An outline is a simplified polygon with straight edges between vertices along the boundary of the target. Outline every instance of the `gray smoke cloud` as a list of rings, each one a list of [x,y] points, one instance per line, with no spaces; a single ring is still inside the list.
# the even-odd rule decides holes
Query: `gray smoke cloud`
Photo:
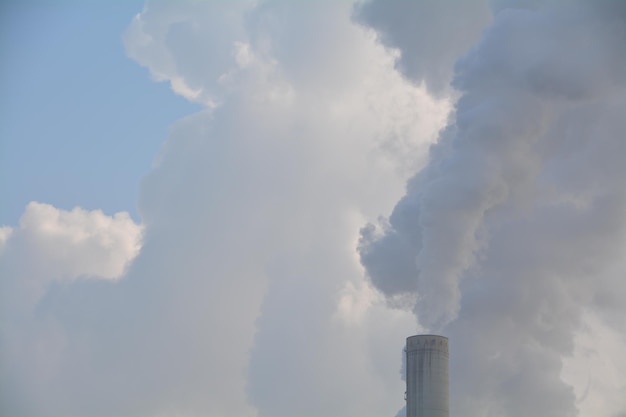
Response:
[[[375,29],[379,39],[385,46],[398,50],[399,54],[396,63],[397,68],[407,77],[415,82],[423,82],[432,93],[441,94],[449,92],[449,83],[453,74],[453,66],[458,57],[465,53],[479,38],[481,31],[489,23],[490,15],[487,0],[463,1],[445,0],[439,1],[417,0],[373,0],[358,3],[355,8],[354,17],[356,21]]]
[[[573,352],[576,333],[582,330],[586,312],[593,311],[623,336],[623,326],[615,324],[614,315],[623,315],[626,296],[623,259],[626,254],[626,106],[626,3],[618,1],[584,2],[505,2],[492,4],[493,20],[476,46],[456,62],[453,87],[461,93],[447,127],[432,148],[428,166],[408,182],[405,196],[399,201],[388,218],[362,228],[358,253],[372,283],[396,306],[398,299],[409,300],[419,321],[428,329],[442,332],[452,339],[452,370],[453,414],[471,416],[577,416],[575,392],[561,377],[564,359]],[[393,28],[387,37],[402,37],[406,28]],[[409,44],[401,52],[410,59],[412,51]]]

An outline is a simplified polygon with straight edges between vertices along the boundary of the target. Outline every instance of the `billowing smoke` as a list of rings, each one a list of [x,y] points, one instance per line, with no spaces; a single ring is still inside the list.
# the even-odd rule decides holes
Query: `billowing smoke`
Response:
[[[574,352],[575,336],[593,310],[606,323],[622,333],[623,325],[613,319],[625,312],[626,201],[626,3],[619,1],[579,2],[505,2],[493,4],[493,21],[483,33],[479,42],[456,62],[452,86],[461,93],[449,122],[430,152],[429,165],[408,182],[405,196],[398,202],[389,218],[362,228],[359,248],[361,259],[372,282],[395,305],[412,305],[417,318],[424,327],[450,335],[452,348],[453,414],[472,416],[576,416],[575,390],[562,381],[563,359]],[[401,48],[403,56],[400,62],[417,60],[404,28],[394,29],[370,16],[375,27],[386,26],[385,39]],[[615,404],[612,412],[623,411],[623,404]]]
[[[375,29],[379,40],[386,46],[401,52],[396,63],[397,68],[409,79],[419,83],[424,82],[431,93],[438,94],[449,93],[449,85],[453,72],[453,67],[458,57],[467,51],[478,39],[482,30],[489,23],[490,15],[486,0],[462,1],[448,0],[432,1],[374,0],[357,3],[355,7],[355,20]]]

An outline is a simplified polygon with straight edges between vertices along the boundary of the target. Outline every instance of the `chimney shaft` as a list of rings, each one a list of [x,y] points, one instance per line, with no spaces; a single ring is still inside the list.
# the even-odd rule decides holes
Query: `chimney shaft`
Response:
[[[407,402],[406,411],[406,417],[449,417],[449,389],[448,374],[449,364],[448,341],[446,337],[435,335],[415,335],[407,338],[406,351],[406,398]]]

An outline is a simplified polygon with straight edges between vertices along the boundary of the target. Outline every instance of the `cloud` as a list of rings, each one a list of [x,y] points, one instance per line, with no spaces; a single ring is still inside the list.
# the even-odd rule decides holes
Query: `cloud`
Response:
[[[93,278],[113,280],[119,279],[132,259],[136,256],[140,249],[142,228],[133,222],[127,212],[121,212],[109,217],[98,210],[88,211],[77,207],[70,211],[61,210],[47,204],[30,202],[20,219],[19,226],[15,228],[2,227],[2,266],[10,280],[2,280],[6,284],[11,283],[18,286],[28,286],[32,302],[36,303],[42,295],[45,287],[52,281],[64,282],[78,279]]]
[[[2,226],[4,227],[0,227],[0,254],[2,251],[7,241],[12,233],[12,228],[8,226]]]
[[[219,1],[204,2],[182,1],[170,4],[162,1],[146,2],[142,12],[137,14],[130,24],[124,37],[124,44],[128,55],[140,64],[147,67],[156,81],[169,81],[173,91],[190,100],[210,106],[216,105],[218,101],[220,76],[231,69],[236,60],[233,51],[233,41],[245,41],[246,35],[244,13],[254,6],[252,1],[223,2]],[[202,23],[188,19],[191,12],[202,16]]]
[[[377,327],[386,323],[397,344],[381,344],[370,354],[376,327],[351,325],[337,318],[339,297],[346,285],[362,282],[362,271],[354,256],[354,244],[361,221],[401,192],[403,170],[415,170],[419,159],[414,157],[409,166],[399,149],[423,157],[429,139],[446,115],[446,105],[436,103],[391,70],[394,59],[363,30],[350,24],[350,4],[318,7],[266,2],[246,16],[251,26],[249,38],[232,40],[235,54],[245,51],[244,63],[225,73],[229,88],[223,91],[222,105],[213,111],[204,137],[191,134],[184,154],[166,156],[146,185],[143,205],[148,226],[181,217],[219,221],[200,246],[236,239],[217,259],[227,259],[228,281],[237,280],[237,288],[251,288],[248,302],[236,294],[219,295],[220,299],[237,301],[235,306],[224,306],[211,315],[246,315],[245,327],[229,319],[233,331],[255,339],[231,340],[218,347],[213,341],[215,356],[233,358],[232,370],[248,367],[247,375],[237,375],[246,390],[235,387],[228,391],[239,394],[262,416],[321,414],[372,415],[396,409],[402,388],[395,367],[382,365],[386,359],[395,362],[407,327],[414,327],[408,316],[380,307],[367,314],[390,318],[377,320]],[[166,178],[192,172],[193,176],[172,184],[201,184],[206,191],[179,198],[189,205],[179,214],[157,221],[149,210],[158,205],[148,199],[151,187],[161,195]],[[210,404],[225,403],[223,410],[209,410],[214,415],[237,414],[227,396],[213,397]],[[322,22],[327,34],[322,40],[313,38]],[[361,391],[380,392],[364,402]],[[436,118],[431,122],[419,112],[432,113]],[[231,345],[242,346],[236,357]],[[203,387],[197,396],[210,396]],[[311,47],[293,48],[311,41]],[[346,71],[345,64],[361,71]],[[199,231],[207,227],[193,223]],[[309,401],[313,392],[317,401]]]
[[[206,109],[176,123],[142,186],[139,204],[144,230],[142,248],[122,278],[114,281],[81,280],[47,285],[29,320],[33,336],[53,347],[40,355],[51,362],[42,378],[41,367],[29,367],[32,352],[17,352],[9,358],[18,368],[6,379],[15,395],[6,408],[11,415],[261,416],[324,415],[379,415],[395,413],[402,403],[403,383],[399,377],[400,353],[404,338],[416,325],[411,313],[389,309],[366,281],[354,249],[361,223],[389,209],[402,192],[404,180],[424,164],[428,148],[449,111],[448,101],[434,99],[393,70],[394,57],[365,30],[351,22],[351,4],[298,5],[281,2],[194,4],[151,3],[134,19],[124,41],[128,52],[159,79],[170,82],[176,92],[206,105]]]
[[[47,204],[31,202],[26,208],[16,228],[2,227],[2,249],[0,253],[0,312],[2,332],[0,336],[2,377],[0,377],[0,403],[7,414],[21,414],[24,410],[13,409],[40,399],[49,400],[48,395],[56,389],[48,385],[61,365],[59,362],[66,344],[64,333],[53,318],[39,316],[39,309],[51,288],[82,282],[99,287],[114,282],[122,277],[129,264],[138,253],[141,245],[142,227],[132,221],[128,213],[121,212],[109,217],[98,210],[88,211],[77,207],[70,211],[61,210]]]

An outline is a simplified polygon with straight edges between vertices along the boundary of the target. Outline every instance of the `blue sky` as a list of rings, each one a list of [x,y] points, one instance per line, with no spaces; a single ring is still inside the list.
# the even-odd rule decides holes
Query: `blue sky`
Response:
[[[1,55],[2,59],[0,113],[0,184],[2,196],[0,207],[0,224],[15,225],[28,201],[43,201],[65,209],[80,206],[89,209],[101,208],[105,213],[129,211],[135,220],[139,219],[136,207],[137,195],[141,178],[149,171],[152,159],[167,135],[169,126],[180,117],[194,112],[197,106],[172,93],[167,84],[152,81],[147,71],[126,56],[121,38],[132,17],[142,9],[142,1],[96,2],[27,2],[5,3],[1,10]]]

